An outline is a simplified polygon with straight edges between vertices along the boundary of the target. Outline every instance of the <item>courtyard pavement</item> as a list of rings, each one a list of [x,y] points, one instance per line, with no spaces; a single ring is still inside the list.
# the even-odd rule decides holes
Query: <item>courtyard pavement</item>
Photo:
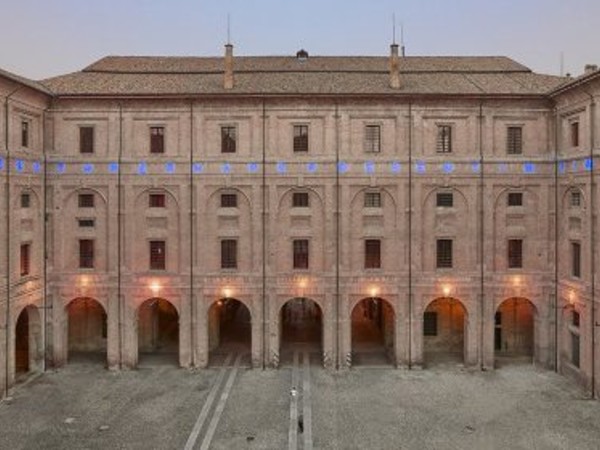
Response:
[[[166,365],[147,366],[136,371],[108,372],[99,365],[80,363],[39,376],[16,388],[9,399],[0,403],[0,449],[24,449],[371,449],[600,449],[600,402],[587,400],[585,394],[562,376],[527,365],[508,366],[490,372],[468,371],[453,364],[420,371],[397,370],[390,368],[363,368],[334,372],[322,369],[306,352],[297,352],[290,366],[274,370],[251,370],[244,366],[245,360],[232,355],[225,359],[226,366],[200,370],[185,370]]]

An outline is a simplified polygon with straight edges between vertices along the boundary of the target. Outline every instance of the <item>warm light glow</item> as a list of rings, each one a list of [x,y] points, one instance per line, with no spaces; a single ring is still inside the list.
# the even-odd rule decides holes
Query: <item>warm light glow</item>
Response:
[[[80,278],[80,286],[85,288],[86,287],[87,287],[89,283],[89,279],[87,276],[83,275]]]
[[[306,278],[302,278],[298,281],[298,285],[300,289],[305,289],[307,287],[308,281]]]
[[[374,286],[370,288],[370,296],[373,298],[377,297],[379,293],[379,289],[376,287]]]
[[[231,298],[232,296],[232,290],[229,288],[224,288],[222,292],[224,298],[227,299]]]
[[[521,284],[521,277],[517,275],[516,274],[513,278],[513,285],[516,286],[520,286]]]
[[[570,304],[574,304],[575,302],[575,293],[572,291],[570,291],[569,294],[569,300]]]
[[[156,297],[159,294],[161,287],[159,282],[155,280],[151,282],[150,288],[151,290]]]
[[[444,285],[443,288],[443,292],[444,296],[448,297],[450,295],[451,291],[451,286],[449,285]]]

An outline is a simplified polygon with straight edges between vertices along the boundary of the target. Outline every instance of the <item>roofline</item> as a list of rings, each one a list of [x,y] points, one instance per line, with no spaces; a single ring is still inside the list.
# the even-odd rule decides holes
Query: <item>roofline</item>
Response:
[[[302,70],[294,69],[280,69],[276,70],[254,69],[234,69],[234,74],[269,73],[349,73],[374,74],[388,74],[390,70],[374,70],[370,69],[366,70],[350,69],[331,70],[321,69],[306,69]],[[131,70],[125,71],[96,69],[94,70],[84,70],[75,73],[94,73],[124,75],[200,75],[223,74],[225,70],[185,71],[155,71]],[[511,74],[534,73],[528,69],[515,70],[517,69],[504,70],[416,70],[400,70],[401,74],[425,74],[437,73],[464,74]]]
[[[54,96],[54,93],[44,85],[40,83],[15,74],[0,68],[0,76],[1,76],[12,81],[25,86],[42,93],[50,96]]]
[[[600,78],[600,69],[599,69],[588,74],[586,74],[564,84],[559,86],[548,93],[549,97],[554,97],[567,91],[575,88],[592,80],[596,78]]]

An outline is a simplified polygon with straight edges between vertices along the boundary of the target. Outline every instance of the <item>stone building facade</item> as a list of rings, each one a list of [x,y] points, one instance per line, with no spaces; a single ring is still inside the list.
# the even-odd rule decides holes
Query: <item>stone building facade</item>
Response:
[[[276,367],[287,362],[294,349],[307,349],[327,368],[384,363],[401,368],[421,368],[447,361],[488,370],[516,360],[530,362],[568,374],[594,393],[598,388],[597,217],[599,197],[595,160],[600,147],[600,122],[597,103],[600,92],[600,71],[590,66],[580,78],[564,78],[537,74],[505,57],[400,57],[394,44],[388,57],[313,57],[302,51],[294,57],[235,57],[229,44],[224,58],[180,58],[106,57],[79,72],[36,82],[0,70],[0,180],[0,243],[0,381],[6,394],[20,374],[60,366],[82,356],[96,355],[110,369],[135,368],[149,352],[171,358],[182,367],[205,367],[239,351],[253,367]]]

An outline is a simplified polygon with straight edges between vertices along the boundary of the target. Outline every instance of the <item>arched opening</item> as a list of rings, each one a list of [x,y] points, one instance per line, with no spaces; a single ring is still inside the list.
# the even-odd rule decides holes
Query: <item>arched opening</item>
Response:
[[[209,309],[208,314],[208,323],[210,362],[212,364],[222,364],[228,353],[245,354],[250,354],[251,348],[251,315],[247,306],[238,300],[231,298],[225,298],[213,303]]]
[[[143,363],[173,363],[178,364],[179,344],[179,318],[178,313],[174,306],[167,300],[160,298],[147,299],[139,308],[138,313],[138,343],[139,361]]]
[[[107,316],[102,304],[91,298],[77,298],[70,302],[67,307],[68,319],[68,358],[69,362],[100,362],[105,363],[106,359],[107,339]]]
[[[31,372],[37,371],[40,367],[43,356],[41,330],[41,322],[39,312],[37,307],[31,305],[24,308],[19,315],[16,323],[15,332],[15,370],[17,378]]]
[[[393,308],[388,302],[381,298],[364,298],[352,309],[351,318],[352,360],[352,365],[363,365],[394,364],[394,325],[395,321]]]
[[[444,297],[435,300],[429,304],[424,313],[423,322],[423,340],[424,362],[426,366],[450,363],[448,364],[464,363],[465,343],[466,312],[464,307],[460,301],[454,298]]]
[[[322,339],[323,327],[322,312],[320,306],[313,300],[306,298],[294,298],[287,301],[281,309],[280,323],[281,325],[280,334],[281,338],[280,351],[280,358],[282,363],[292,361],[294,351],[304,351],[321,354],[322,350]]]
[[[534,305],[528,300],[524,298],[511,298],[502,302],[495,313],[494,324],[494,342],[495,360],[496,366],[501,366],[510,363],[531,363],[534,355],[534,318],[536,313]]]

